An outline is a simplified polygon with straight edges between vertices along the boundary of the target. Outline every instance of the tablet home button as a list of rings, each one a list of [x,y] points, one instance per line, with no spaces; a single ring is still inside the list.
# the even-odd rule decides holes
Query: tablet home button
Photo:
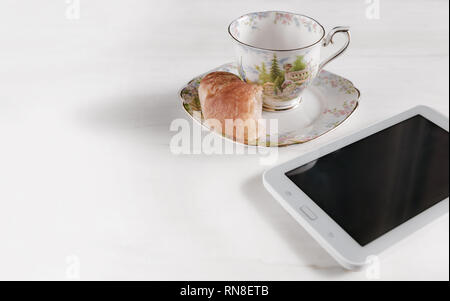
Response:
[[[300,210],[311,220],[316,220],[317,218],[317,217],[307,206],[304,206],[300,207]]]

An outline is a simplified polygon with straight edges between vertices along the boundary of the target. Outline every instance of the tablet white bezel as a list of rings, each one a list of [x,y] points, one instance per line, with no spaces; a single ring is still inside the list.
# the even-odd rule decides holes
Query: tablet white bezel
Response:
[[[264,185],[280,203],[319,243],[325,249],[345,268],[354,269],[365,265],[369,257],[377,254],[434,220],[448,212],[449,204],[449,198],[443,200],[437,204],[364,246],[359,244],[312,200],[293,183],[284,173],[304,165],[323,156],[412,117],[418,115],[422,116],[449,132],[449,121],[447,117],[426,106],[418,106],[343,138],[333,142],[318,149],[266,171],[263,176]],[[317,218],[312,221],[300,208],[305,206],[311,210]]]

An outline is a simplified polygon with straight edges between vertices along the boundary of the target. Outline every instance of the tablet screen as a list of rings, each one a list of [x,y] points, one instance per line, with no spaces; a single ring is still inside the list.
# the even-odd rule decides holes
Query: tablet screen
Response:
[[[449,133],[422,116],[418,115],[338,150],[307,164],[286,173],[287,177],[293,182],[350,235],[362,246],[367,244],[434,205],[449,196]]]

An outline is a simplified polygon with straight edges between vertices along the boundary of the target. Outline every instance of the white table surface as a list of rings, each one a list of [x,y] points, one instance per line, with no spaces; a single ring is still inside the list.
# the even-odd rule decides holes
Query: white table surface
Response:
[[[354,116],[336,130],[312,142],[280,149],[278,162],[283,162],[415,105],[426,104],[449,116],[449,52],[448,1],[380,1],[380,19],[367,19],[367,1],[207,1],[81,0],[80,19],[66,18],[67,2],[62,0],[2,0],[0,4],[0,194],[0,279],[32,279],[220,280],[367,280],[367,272],[346,272],[280,207],[263,187],[261,176],[265,168],[257,155],[173,155],[168,144],[175,133],[169,131],[169,125],[175,118],[186,118],[177,96],[178,89],[194,76],[233,59],[233,50],[225,28],[232,19],[247,12],[275,9],[298,12],[316,17],[328,29],[338,25],[351,25],[353,41],[345,56],[328,65],[327,69],[352,80],[362,93],[361,104]],[[380,280],[431,279],[449,280],[449,219],[447,214],[380,256]]]

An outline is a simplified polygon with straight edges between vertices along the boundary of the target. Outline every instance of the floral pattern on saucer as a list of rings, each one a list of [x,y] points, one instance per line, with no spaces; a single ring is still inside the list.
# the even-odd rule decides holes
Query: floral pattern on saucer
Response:
[[[318,76],[313,81],[311,87],[326,96],[331,93],[328,97],[323,97],[324,100],[323,109],[311,125],[301,128],[296,128],[289,130],[280,130],[274,141],[272,137],[267,138],[267,146],[284,146],[307,142],[320,136],[335,128],[348,118],[354,111],[358,105],[360,94],[359,90],[348,80],[338,75],[322,70]],[[230,72],[238,75],[238,69],[235,64],[230,63],[221,66],[207,73],[196,77],[181,89],[180,95],[183,106],[186,112],[196,121],[203,124],[203,118],[202,114],[194,114],[194,112],[202,113],[198,93],[198,88],[201,80],[206,74],[216,71],[221,71]],[[257,141],[248,143],[250,145],[257,145]],[[279,115],[280,119],[284,115]],[[308,101],[307,98],[302,101]],[[285,113],[275,113],[279,114]]]

